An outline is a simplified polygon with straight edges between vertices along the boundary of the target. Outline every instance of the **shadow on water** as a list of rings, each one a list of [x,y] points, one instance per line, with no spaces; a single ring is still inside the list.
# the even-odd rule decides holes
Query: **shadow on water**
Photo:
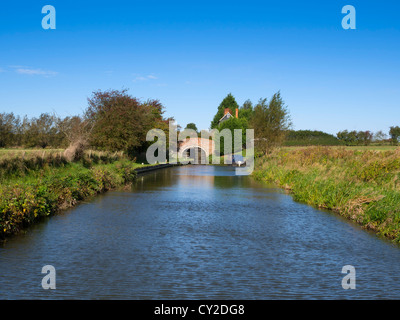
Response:
[[[0,248],[0,295],[4,298],[145,299],[379,299],[400,297],[400,284],[398,270],[400,252],[398,248],[332,213],[318,210],[295,201],[281,190],[260,183],[247,176],[235,176],[233,167],[213,166],[180,166],[140,175],[131,190],[118,190],[107,193],[32,227],[25,234],[12,238]],[[43,290],[41,268],[49,263],[57,270],[57,290]],[[341,271],[344,265],[354,265],[357,273],[357,290],[344,290],[340,284],[344,275]]]

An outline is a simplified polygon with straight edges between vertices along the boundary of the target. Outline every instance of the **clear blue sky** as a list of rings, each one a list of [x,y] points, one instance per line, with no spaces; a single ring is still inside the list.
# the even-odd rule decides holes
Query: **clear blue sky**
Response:
[[[129,88],[129,93],[140,98],[157,98],[166,106],[167,116],[173,116],[183,127],[189,122],[195,122],[199,129],[208,128],[219,104],[230,91],[241,105],[247,98],[255,102],[262,97],[271,97],[278,89],[289,108],[295,129],[312,129],[335,133],[342,129],[357,130],[388,131],[388,126],[400,124],[400,3],[396,1],[284,1],[217,1],[167,1],[136,0],[126,1],[103,1],[18,0],[2,2],[0,9],[0,111],[31,116],[54,111],[62,116],[80,114],[87,104],[86,100],[93,90]],[[345,30],[341,28],[342,7],[349,4],[356,8],[357,30]],[[56,8],[56,30],[45,30],[41,28],[42,7],[48,4]]]

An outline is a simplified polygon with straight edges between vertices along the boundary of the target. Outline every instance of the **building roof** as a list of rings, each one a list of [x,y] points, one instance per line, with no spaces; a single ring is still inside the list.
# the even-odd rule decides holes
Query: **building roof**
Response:
[[[224,115],[219,121],[219,123],[230,118],[231,116],[232,118],[232,114],[228,111],[228,112],[224,114]]]

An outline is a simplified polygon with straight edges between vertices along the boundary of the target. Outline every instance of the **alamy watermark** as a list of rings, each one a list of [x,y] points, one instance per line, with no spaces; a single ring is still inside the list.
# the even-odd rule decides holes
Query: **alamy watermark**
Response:
[[[344,265],[342,269],[342,273],[347,275],[342,279],[342,288],[346,290],[351,289],[356,289],[356,270],[354,266],[350,265]]]
[[[50,5],[46,5],[42,7],[42,14],[46,14],[42,19],[42,28],[46,30],[51,29],[56,29],[56,11],[54,6]]]
[[[341,25],[343,29],[347,30],[348,29],[356,29],[356,10],[354,6],[350,5],[344,5],[341,10],[342,14],[346,14],[342,19]],[[56,29],[56,11],[54,6],[50,5],[46,5],[42,7],[42,14],[46,14],[42,19],[42,28],[46,30],[51,29]]]
[[[346,14],[347,15],[343,17],[342,22],[342,28],[346,30],[349,29],[356,29],[356,11],[354,6],[350,5],[345,5],[342,9],[342,14]]]
[[[46,274],[47,275],[43,277],[42,282],[42,288],[46,290],[49,289],[56,289],[56,271],[53,265],[44,265],[42,269],[42,274]]]

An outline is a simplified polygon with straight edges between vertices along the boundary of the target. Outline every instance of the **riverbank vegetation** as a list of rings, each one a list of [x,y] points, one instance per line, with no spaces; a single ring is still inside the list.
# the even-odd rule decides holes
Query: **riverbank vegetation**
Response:
[[[363,226],[397,242],[400,242],[400,148],[396,148],[400,137],[400,127],[390,127],[389,135],[379,131],[375,133],[368,131],[339,131],[336,136],[321,131],[301,130],[296,131],[292,129],[288,108],[283,101],[279,91],[270,100],[262,99],[254,106],[248,99],[243,106],[239,107],[231,94],[226,97],[220,105],[211,125],[220,130],[224,128],[235,129],[254,129],[255,143],[256,169],[253,174],[256,179],[276,184],[292,193],[295,200],[309,204],[319,208],[332,210],[347,218],[352,220]],[[236,114],[229,109],[229,105],[236,109]],[[221,118],[228,111],[232,116]]]
[[[142,166],[119,154],[113,153],[105,153],[87,152],[80,161],[71,162],[59,154],[50,154],[44,157],[36,156],[25,158],[20,157],[0,160],[0,239],[4,239],[9,236],[17,233],[31,224],[64,209],[71,207],[80,201],[99,193],[121,186],[129,184],[136,178],[136,169]]]
[[[164,106],[157,100],[142,101],[128,94],[126,90],[95,91],[88,100],[88,106],[82,115],[63,118],[45,113],[36,118],[20,117],[10,113],[0,113],[0,147],[5,148],[0,150],[0,240],[16,233],[38,220],[74,205],[79,201],[91,196],[132,182],[135,178],[137,168],[143,166],[144,158],[140,158],[150,143],[146,139],[147,131],[154,128],[168,130],[168,121],[173,118],[163,118]],[[140,160],[141,165],[135,162]]]
[[[259,180],[274,183],[291,192],[295,200],[309,204],[319,208],[332,210],[343,216],[356,222],[362,226],[390,239],[400,243],[400,148],[393,150],[353,150],[347,147],[308,147],[304,148],[280,148],[256,159],[256,169],[253,176]]]

